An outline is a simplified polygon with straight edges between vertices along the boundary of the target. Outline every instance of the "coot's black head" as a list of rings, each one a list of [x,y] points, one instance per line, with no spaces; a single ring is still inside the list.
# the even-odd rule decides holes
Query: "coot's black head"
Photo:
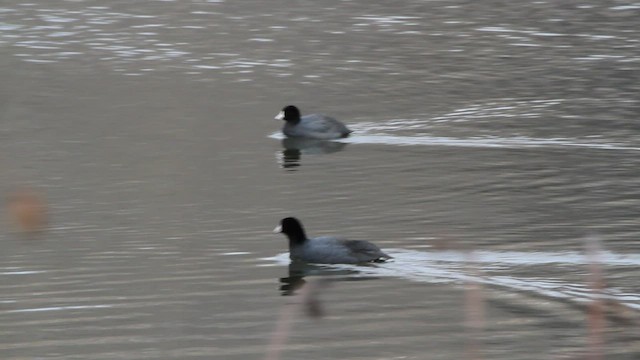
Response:
[[[299,220],[293,217],[288,217],[281,220],[279,226],[274,229],[275,232],[279,232],[285,234],[289,239],[290,245],[295,244],[301,244],[305,242],[307,238],[304,230]]]
[[[275,119],[287,121],[287,122],[292,124],[296,124],[300,121],[301,115],[299,109],[295,106],[291,105],[287,105],[289,106],[284,107],[281,111],[275,118]]]

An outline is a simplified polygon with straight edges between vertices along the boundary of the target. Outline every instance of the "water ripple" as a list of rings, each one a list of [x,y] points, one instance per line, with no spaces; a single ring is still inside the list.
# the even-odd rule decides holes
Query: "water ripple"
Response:
[[[300,69],[311,63],[320,66],[323,71],[312,74],[301,73],[299,83],[306,85],[330,81],[340,81],[344,74],[356,72],[383,72],[390,76],[411,75],[412,85],[440,68],[411,65],[412,59],[424,59],[423,64],[430,64],[441,56],[450,57],[469,53],[474,47],[470,39],[481,41],[484,51],[481,57],[467,56],[453,63],[465,64],[471,59],[495,63],[507,58],[530,57],[529,48],[558,49],[560,57],[579,62],[581,67],[588,68],[602,62],[626,65],[640,61],[637,55],[638,42],[624,27],[596,33],[586,30],[571,32],[559,25],[566,19],[550,17],[545,22],[554,26],[532,26],[469,19],[459,6],[433,6],[441,22],[432,22],[420,12],[375,6],[364,12],[335,12],[335,7],[326,9],[333,14],[330,20],[302,13],[285,15],[277,7],[251,13],[225,11],[227,5],[222,1],[189,1],[189,12],[183,12],[176,1],[164,1],[162,6],[131,6],[127,12],[116,6],[86,6],[64,3],[53,9],[42,9],[30,4],[0,9],[0,41],[26,50],[19,56],[23,62],[44,63],[67,61],[105,62],[111,65],[114,71],[126,74],[143,75],[150,72],[180,69],[183,73],[192,75],[211,74],[237,75],[244,81],[255,81],[255,77],[263,75],[281,79],[296,74],[284,68]],[[216,52],[229,53],[243,43],[252,43],[232,58],[211,57],[202,50],[215,48]],[[307,44],[301,51],[290,48],[291,41],[299,36],[302,28]],[[368,42],[375,43],[375,61],[356,64],[349,60],[370,56],[372,49]],[[334,40],[347,39],[353,45],[336,52]],[[609,8],[621,14],[633,10],[634,4]],[[243,69],[257,70],[248,80]],[[270,59],[286,57],[286,64]],[[178,9],[181,16],[166,16]],[[57,40],[45,44],[42,39]]]
[[[586,267],[590,262],[589,258],[583,254],[575,252],[525,252],[509,251],[505,252],[487,251],[477,251],[470,254],[453,251],[427,252],[399,249],[385,249],[385,252],[394,257],[393,261],[372,266],[361,266],[340,264],[322,265],[332,269],[353,271],[351,276],[360,277],[364,276],[393,277],[414,281],[436,283],[458,283],[466,281],[472,281],[515,291],[529,292],[551,298],[567,300],[582,303],[592,300],[595,296],[587,285],[568,283],[560,279],[544,278],[525,278],[508,275],[490,275],[496,271],[503,272],[514,271],[521,267],[542,266],[556,266],[560,267],[575,266]],[[609,269],[615,267],[640,267],[640,254],[618,254],[604,251],[599,258],[601,264]],[[605,290],[603,298],[614,300],[631,308],[640,310],[640,294],[618,288]],[[264,260],[286,265],[290,263],[288,252]],[[470,260],[488,275],[472,276],[466,270]]]
[[[374,144],[403,145],[407,146],[412,145],[445,146],[468,147],[499,148],[512,148],[510,149],[549,147],[553,148],[572,147],[578,147],[592,149],[634,151],[640,151],[640,147],[634,147],[611,144],[595,143],[583,143],[570,139],[552,139],[520,137],[506,138],[453,138],[449,137],[415,136],[379,135],[361,135],[338,141],[346,143],[361,144]]]

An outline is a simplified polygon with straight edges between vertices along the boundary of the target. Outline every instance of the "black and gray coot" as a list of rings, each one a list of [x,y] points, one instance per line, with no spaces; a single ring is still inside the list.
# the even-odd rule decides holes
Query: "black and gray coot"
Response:
[[[355,264],[371,262],[384,262],[392,257],[381,251],[379,247],[367,241],[361,240],[348,240],[330,236],[324,236],[312,238],[307,237],[301,223],[297,218],[289,217],[281,220],[280,225],[273,231],[283,233],[288,237],[289,243],[290,259],[313,263],[335,264],[339,263],[348,264]]]
[[[283,108],[279,114],[274,118],[278,120],[284,120],[285,124],[282,129],[283,134],[289,137],[296,137],[325,140],[336,139],[348,137],[352,131],[346,127],[343,123],[331,117],[321,114],[311,114],[302,116],[298,108],[294,106],[290,105]]]

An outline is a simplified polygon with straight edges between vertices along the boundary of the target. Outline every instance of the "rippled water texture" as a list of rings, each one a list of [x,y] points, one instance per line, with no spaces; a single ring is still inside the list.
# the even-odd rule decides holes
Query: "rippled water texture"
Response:
[[[639,3],[631,1],[277,1],[169,0],[147,1],[50,0],[0,3],[0,189],[5,195],[0,242],[0,359],[262,359],[269,350],[275,359],[575,359],[636,359],[640,357],[640,185],[640,73]],[[290,264],[284,237],[269,231],[285,216],[299,216],[311,236],[333,234],[375,242],[395,259],[369,266]],[[275,114],[287,104],[295,104],[305,113],[323,112],[344,121],[354,132],[351,137],[332,142],[283,138]]]

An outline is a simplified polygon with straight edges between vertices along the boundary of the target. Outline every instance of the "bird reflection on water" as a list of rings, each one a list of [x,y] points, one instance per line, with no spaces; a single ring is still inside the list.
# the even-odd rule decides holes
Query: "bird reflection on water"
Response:
[[[373,276],[363,276],[358,270],[350,269],[338,269],[325,265],[319,265],[298,261],[292,261],[288,267],[288,276],[279,279],[280,285],[279,289],[282,296],[288,296],[295,295],[307,282],[304,277],[310,276],[323,277],[330,281],[358,281],[379,279],[381,277]],[[364,264],[363,266],[376,266],[372,264]]]
[[[283,148],[282,152],[278,154],[278,161],[281,167],[288,170],[294,170],[301,165],[302,154],[309,155],[328,154],[338,152],[344,149],[347,144],[342,142],[312,139],[302,138],[284,138],[281,142]]]

